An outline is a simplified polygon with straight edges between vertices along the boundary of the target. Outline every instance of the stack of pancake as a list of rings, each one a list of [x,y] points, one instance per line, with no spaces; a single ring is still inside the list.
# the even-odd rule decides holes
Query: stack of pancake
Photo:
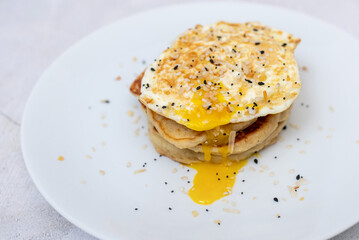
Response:
[[[159,153],[179,162],[188,163],[201,161],[212,162],[220,162],[224,160],[240,161],[249,157],[254,153],[276,142],[278,135],[284,126],[289,116],[291,107],[300,92],[301,84],[294,55],[294,51],[300,40],[285,32],[256,23],[237,24],[221,22],[205,26],[198,25],[182,34],[176,39],[172,46],[167,49],[134,81],[130,89],[132,93],[138,96],[143,108],[147,114],[150,138],[155,148]]]

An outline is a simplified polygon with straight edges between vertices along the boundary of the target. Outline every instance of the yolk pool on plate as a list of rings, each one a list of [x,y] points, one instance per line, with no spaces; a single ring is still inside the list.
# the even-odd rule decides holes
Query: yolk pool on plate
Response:
[[[230,194],[234,185],[238,171],[247,164],[247,160],[243,160],[238,162],[231,161],[227,159],[223,159],[221,163],[217,164],[213,163],[195,163],[188,165],[194,169],[198,171],[194,178],[193,182],[193,186],[188,193],[192,200],[196,203],[206,205],[211,204],[217,200],[221,199],[221,198]]]

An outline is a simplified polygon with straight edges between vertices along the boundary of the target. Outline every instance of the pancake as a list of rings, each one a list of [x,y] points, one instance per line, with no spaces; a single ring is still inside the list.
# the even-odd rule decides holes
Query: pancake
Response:
[[[175,161],[185,164],[189,164],[199,162],[205,162],[205,158],[204,153],[200,152],[196,152],[189,149],[180,149],[178,148],[161,137],[154,127],[149,122],[149,133],[150,139],[158,153],[168,157]],[[255,153],[268,146],[273,144],[277,141],[277,137],[285,125],[287,120],[278,123],[274,132],[265,139],[259,144],[243,152],[238,153],[229,155],[225,158],[233,161],[240,161],[246,159],[251,156]],[[216,163],[220,163],[225,159],[220,155],[211,155],[211,162]]]
[[[186,31],[177,38],[171,46],[167,49],[137,77],[130,87],[131,93],[138,97],[142,108],[146,112],[150,138],[157,152],[181,163],[208,162],[218,163],[229,160],[234,161],[240,161],[249,157],[254,153],[276,142],[278,136],[289,118],[292,105],[299,94],[301,87],[297,64],[294,57],[294,51],[300,39],[284,31],[251,22],[242,24],[222,22],[204,26],[198,25],[194,28]]]

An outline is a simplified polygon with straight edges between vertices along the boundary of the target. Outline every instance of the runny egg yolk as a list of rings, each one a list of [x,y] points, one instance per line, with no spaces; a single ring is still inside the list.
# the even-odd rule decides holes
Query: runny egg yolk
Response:
[[[193,96],[191,100],[193,108],[189,110],[185,109],[178,110],[177,114],[183,119],[181,123],[187,127],[193,130],[198,131],[206,131],[214,128],[218,126],[228,124],[232,118],[235,112],[230,110],[228,103],[220,92],[216,92],[211,101],[209,101],[205,103],[203,99],[206,92],[202,90],[198,90]],[[208,102],[212,103],[208,106]]]
[[[231,161],[225,158],[221,163],[217,164],[213,163],[195,163],[188,166],[198,171],[194,178],[193,182],[193,186],[188,193],[191,199],[196,203],[204,205],[209,205],[225,196],[231,194],[237,175],[240,169],[246,165],[248,160],[244,160],[237,162]]]

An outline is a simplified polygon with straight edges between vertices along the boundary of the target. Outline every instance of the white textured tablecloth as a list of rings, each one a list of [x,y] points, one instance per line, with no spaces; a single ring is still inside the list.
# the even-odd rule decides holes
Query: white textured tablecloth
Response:
[[[20,144],[20,132],[21,118],[25,103],[34,85],[44,70],[53,62],[55,58],[75,42],[100,27],[128,15],[158,6],[191,1],[185,0],[134,0],[130,1],[102,0],[35,0],[31,1],[11,0],[0,0],[0,239],[34,239],[38,240],[47,239],[95,239],[69,222],[57,213],[44,199],[37,190],[27,172],[23,161]],[[258,2],[282,6],[315,16],[339,27],[359,38],[359,0],[255,0],[250,2]],[[359,239],[359,223],[350,229],[334,238],[335,240],[350,239]]]

